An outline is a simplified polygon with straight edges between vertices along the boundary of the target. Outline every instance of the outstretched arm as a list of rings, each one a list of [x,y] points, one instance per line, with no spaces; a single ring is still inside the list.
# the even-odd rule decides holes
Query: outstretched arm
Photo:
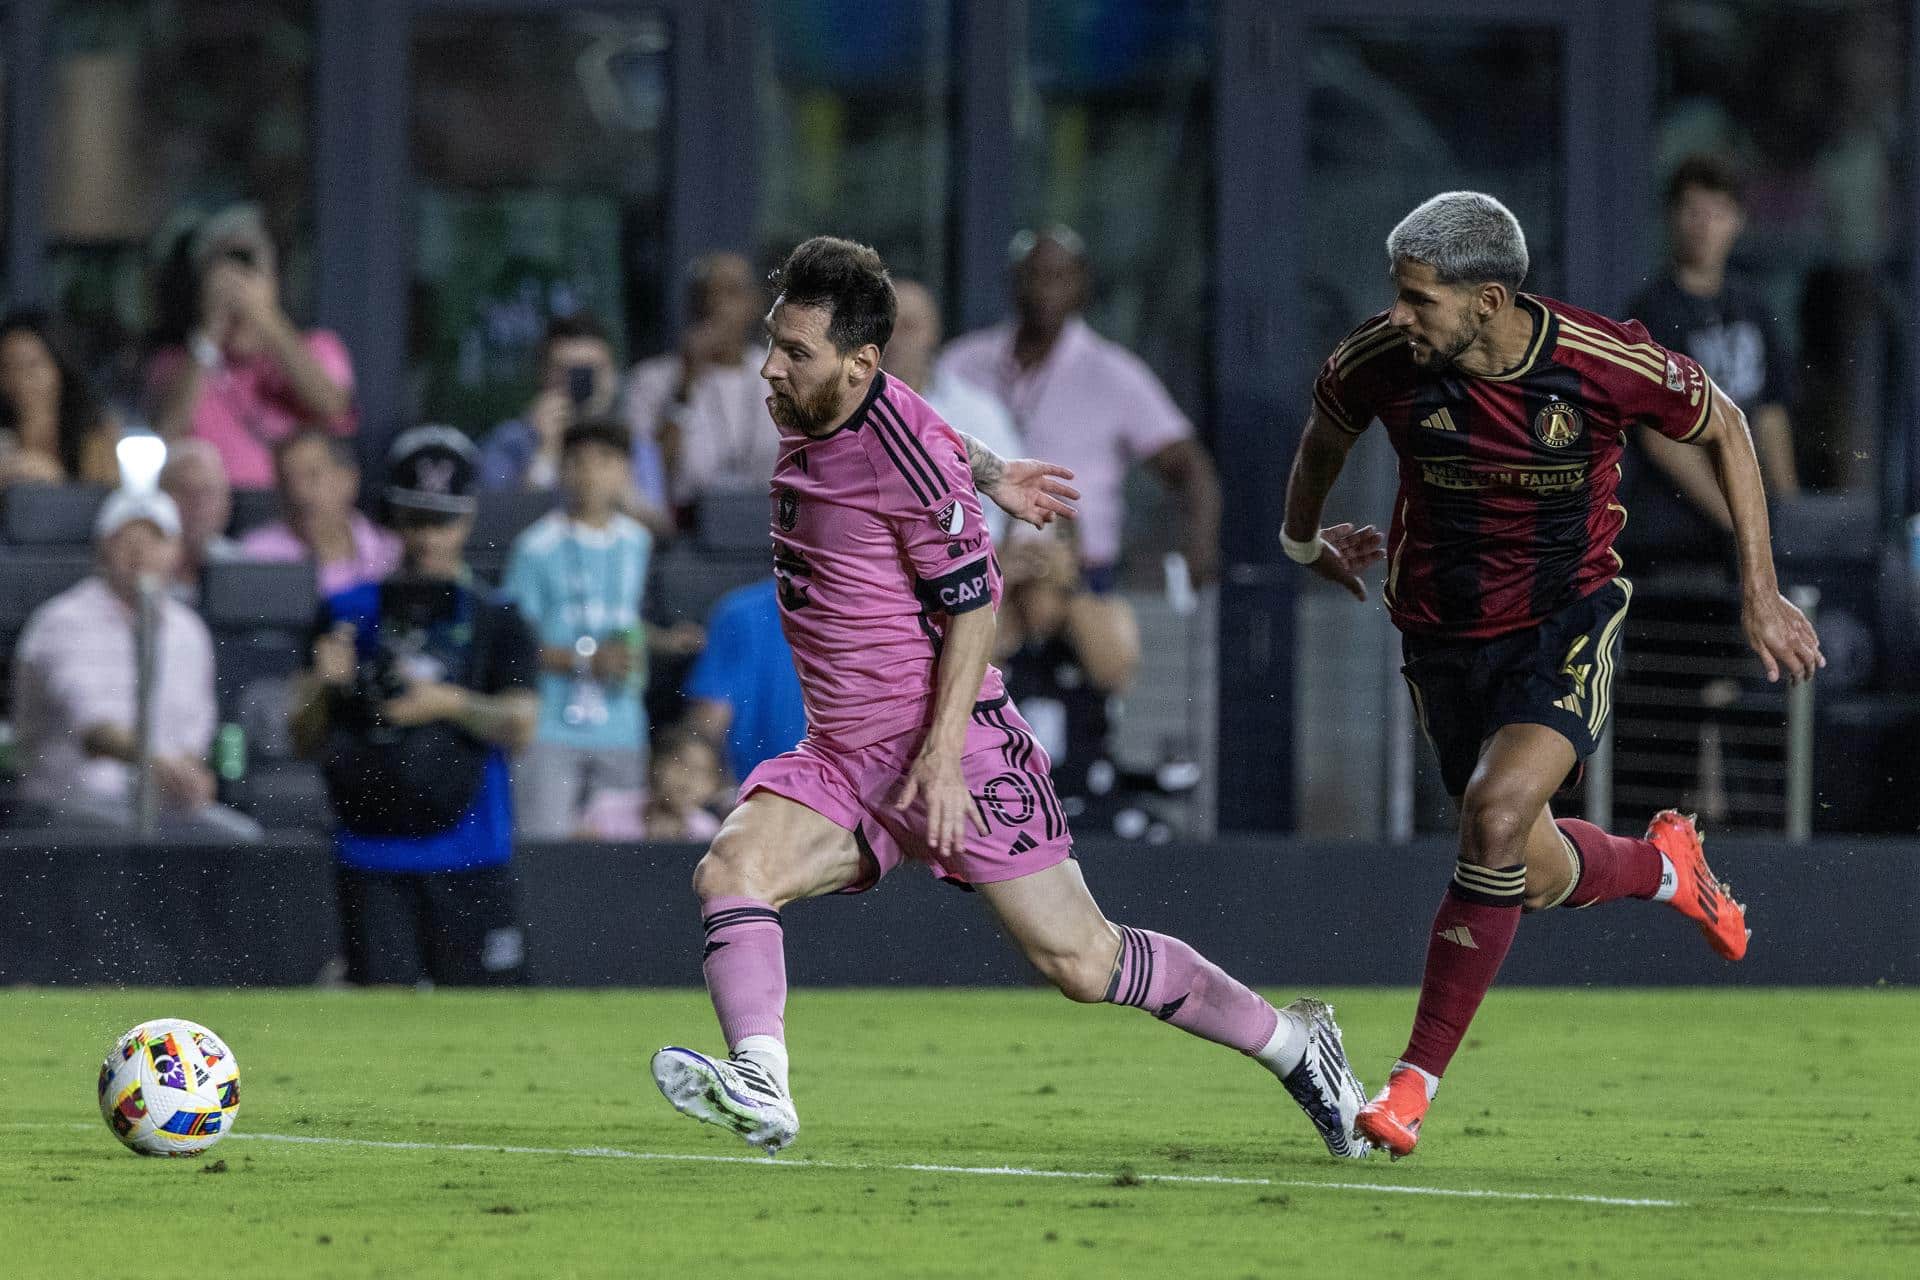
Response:
[[[1383,536],[1371,525],[1355,529],[1349,522],[1322,529],[1320,524],[1325,501],[1358,437],[1338,427],[1316,407],[1311,413],[1290,471],[1281,536],[1290,557],[1364,601],[1367,593],[1359,575],[1385,555]]]
[[[1799,609],[1780,595],[1770,545],[1770,531],[1762,477],[1744,413],[1716,387],[1708,388],[1712,399],[1708,421],[1694,441],[1706,451],[1730,514],[1739,561],[1742,595],[1742,623],[1748,642],[1760,658],[1770,681],[1777,681],[1783,670],[1793,684],[1810,678],[1825,663],[1814,628]]]
[[[962,433],[975,488],[1014,518],[1041,529],[1057,516],[1069,519],[1077,517],[1077,510],[1070,504],[1081,496],[1069,483],[1075,473],[1063,466],[1031,459],[1005,460],[976,438]]]

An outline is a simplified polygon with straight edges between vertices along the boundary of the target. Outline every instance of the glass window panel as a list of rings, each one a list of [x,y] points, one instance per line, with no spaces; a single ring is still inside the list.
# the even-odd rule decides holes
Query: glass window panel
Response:
[[[46,192],[51,296],[90,348],[82,353],[117,399],[130,406],[137,398],[137,365],[144,338],[157,317],[149,279],[151,262],[195,216],[243,198],[261,203],[281,252],[286,301],[300,316],[311,279],[312,195],[310,144],[314,4],[306,0],[57,0],[52,13],[51,131]]]
[[[1088,323],[1145,358],[1204,431],[1210,348],[1206,294],[1211,261],[1212,119],[1212,4],[1207,0],[1028,0],[1015,80],[1016,216],[1022,226],[1064,222],[1085,236],[1096,282]]]
[[[612,13],[581,9],[535,15],[443,13],[422,16],[414,27],[411,150],[416,181],[412,407],[422,417],[454,423],[478,434],[521,411],[534,388],[534,351],[549,317],[588,309],[606,325],[617,352],[645,354],[661,346],[666,273],[664,236],[671,27],[660,12]]]
[[[1546,28],[1383,22],[1315,29],[1309,59],[1309,201],[1302,282],[1310,319],[1305,357],[1315,365],[1350,328],[1391,302],[1383,241],[1393,226],[1418,203],[1445,189],[1477,189],[1493,194],[1512,209],[1526,233],[1531,263],[1526,289],[1558,297],[1563,279],[1560,247],[1565,160],[1561,126],[1565,81],[1559,32]],[[1501,109],[1489,113],[1481,86],[1501,85]]]
[[[1747,223],[1731,265],[1759,288],[1799,366],[1797,403],[1791,405],[1802,483],[1831,488],[1870,487],[1886,465],[1879,448],[1891,414],[1897,377],[1896,309],[1909,255],[1905,217],[1909,171],[1903,127],[1907,115],[1910,6],[1890,0],[1663,0],[1659,7],[1656,192],[1679,162],[1692,153],[1710,153],[1732,162],[1744,180]]]
[[[758,250],[767,265],[776,264],[798,241],[824,232],[873,244],[896,274],[920,279],[943,297],[947,280],[948,206],[948,5],[940,0],[903,0],[879,6],[864,0],[761,0],[756,57],[760,197],[756,233]]]

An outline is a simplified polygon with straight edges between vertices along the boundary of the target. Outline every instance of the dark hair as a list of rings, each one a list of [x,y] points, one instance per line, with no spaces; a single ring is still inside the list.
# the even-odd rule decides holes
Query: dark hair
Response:
[[[58,332],[55,320],[40,310],[17,310],[0,319],[0,341],[17,332],[31,333],[41,341],[55,365],[60,381],[57,448],[61,465],[71,479],[79,479],[82,446],[87,435],[102,423],[103,407]],[[0,428],[18,431],[17,407],[6,396],[0,396]]]
[[[1721,157],[1706,153],[1696,153],[1682,159],[1668,178],[1665,193],[1665,207],[1670,210],[1677,206],[1688,190],[1699,189],[1728,196],[1737,204],[1743,203],[1744,187],[1740,177],[1732,165]]]
[[[336,465],[357,470],[360,465],[356,444],[352,437],[340,436],[320,426],[308,424],[300,427],[276,443],[273,449],[274,458],[277,464],[296,448],[307,443],[320,443]]]
[[[605,328],[596,316],[586,310],[569,314],[553,316],[548,322],[536,352],[536,368],[544,369],[549,359],[552,347],[562,341],[585,339],[611,344]]]
[[[561,447],[562,456],[578,447],[589,445],[598,445],[631,457],[633,450],[632,434],[627,425],[617,419],[599,417],[585,419],[568,426],[563,433]]]
[[[831,236],[816,236],[795,248],[782,266],[773,272],[769,281],[782,302],[790,305],[826,308],[830,313],[828,337],[843,356],[869,343],[884,349],[891,336],[897,311],[894,290],[884,262],[874,248]]]

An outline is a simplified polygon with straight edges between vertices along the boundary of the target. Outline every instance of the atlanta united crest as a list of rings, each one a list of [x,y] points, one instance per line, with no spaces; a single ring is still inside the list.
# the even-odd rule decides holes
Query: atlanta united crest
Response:
[[[1565,448],[1573,444],[1584,431],[1583,416],[1576,406],[1557,399],[1551,400],[1536,413],[1532,423],[1533,434],[1542,444],[1555,449]]]
[[[777,498],[776,509],[778,524],[783,531],[792,532],[797,524],[798,510],[798,498],[796,493],[788,488],[780,488]]]

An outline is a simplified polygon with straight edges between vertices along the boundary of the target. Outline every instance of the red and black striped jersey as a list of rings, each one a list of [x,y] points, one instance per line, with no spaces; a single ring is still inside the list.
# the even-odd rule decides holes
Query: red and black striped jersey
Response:
[[[1399,459],[1400,484],[1389,535],[1385,598],[1395,624],[1404,632],[1463,639],[1493,637],[1527,627],[1606,584],[1623,568],[1612,546],[1627,516],[1616,500],[1623,432],[1643,424],[1679,441],[1696,438],[1708,420],[1715,389],[1696,361],[1653,343],[1639,322],[1618,322],[1553,299],[1520,293],[1515,302],[1532,316],[1535,330],[1526,355],[1514,369],[1492,376],[1419,369],[1403,336],[1380,313],[1353,330],[1324,363],[1314,387],[1315,408],[1335,425],[1357,436],[1376,418],[1384,425]]]

